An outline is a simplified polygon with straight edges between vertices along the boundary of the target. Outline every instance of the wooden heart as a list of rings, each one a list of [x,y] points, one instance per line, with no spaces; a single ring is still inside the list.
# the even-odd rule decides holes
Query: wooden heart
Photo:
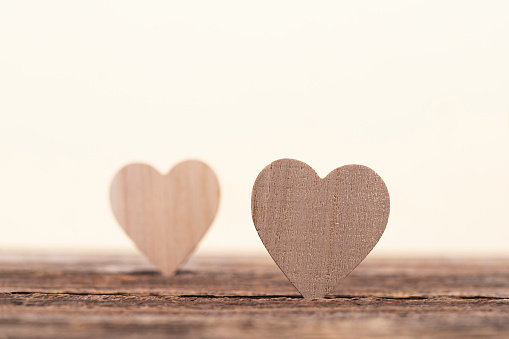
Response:
[[[219,183],[213,171],[203,162],[193,160],[179,163],[165,177],[148,165],[142,164],[130,164],[121,169],[114,178],[110,190],[110,197],[113,213],[119,223],[141,251],[166,275],[172,275],[200,241],[214,219],[219,203]]]
[[[282,159],[272,163],[262,170],[255,181],[252,193],[252,218],[261,240],[276,263],[301,294],[306,298],[323,298],[363,260],[378,242],[384,231],[389,217],[390,201],[388,191],[384,182],[374,171],[367,167],[359,165],[348,165],[335,169],[322,180],[313,169],[303,162],[291,159]]]

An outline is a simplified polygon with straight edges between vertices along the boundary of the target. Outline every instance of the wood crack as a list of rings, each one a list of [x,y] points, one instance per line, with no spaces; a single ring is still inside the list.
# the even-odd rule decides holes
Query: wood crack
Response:
[[[55,292],[33,291],[16,291],[10,292],[0,293],[0,298],[6,299],[10,295],[14,296],[18,295],[35,296],[118,296],[133,297],[167,297],[187,299],[189,298],[200,299],[279,299],[283,298],[288,299],[304,299],[299,295],[286,295],[282,294],[266,295],[226,295],[204,294],[183,294],[177,295],[153,293],[146,294],[142,293],[108,292]],[[481,295],[463,296],[447,295],[420,296],[416,295],[406,296],[391,296],[369,295],[343,295],[327,296],[324,300],[346,299],[361,300],[371,299],[382,300],[433,300],[442,299],[477,300],[505,300],[509,301],[509,296],[485,296]]]

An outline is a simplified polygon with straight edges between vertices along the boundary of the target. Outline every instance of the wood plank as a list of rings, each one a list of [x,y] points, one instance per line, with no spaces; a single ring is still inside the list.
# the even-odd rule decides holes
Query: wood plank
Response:
[[[368,258],[326,300],[304,300],[268,256],[256,257],[193,257],[175,277],[162,277],[142,256],[54,255],[0,253],[0,338],[38,338],[139,337],[238,338],[242,337],[263,338],[382,338],[427,338],[476,337],[509,338],[509,258],[414,259]]]

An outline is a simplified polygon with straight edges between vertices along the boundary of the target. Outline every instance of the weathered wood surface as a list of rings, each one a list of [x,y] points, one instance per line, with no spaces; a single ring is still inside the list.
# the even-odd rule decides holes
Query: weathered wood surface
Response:
[[[138,337],[167,338],[369,338],[509,338],[509,259],[398,259],[368,258],[336,289],[330,298],[321,300],[304,300],[269,257],[193,257],[176,276],[169,278],[162,277],[142,256],[19,255],[0,252],[0,338],[134,338]]]

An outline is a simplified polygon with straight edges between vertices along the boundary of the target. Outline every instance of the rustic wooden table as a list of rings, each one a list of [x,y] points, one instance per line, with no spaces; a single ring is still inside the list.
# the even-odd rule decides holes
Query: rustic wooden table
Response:
[[[509,338],[509,259],[412,259],[368,258],[343,282],[329,298],[321,300],[303,300],[269,257],[193,257],[175,277],[163,278],[142,256],[56,255],[31,255],[0,252],[0,338],[168,338],[396,338]]]

